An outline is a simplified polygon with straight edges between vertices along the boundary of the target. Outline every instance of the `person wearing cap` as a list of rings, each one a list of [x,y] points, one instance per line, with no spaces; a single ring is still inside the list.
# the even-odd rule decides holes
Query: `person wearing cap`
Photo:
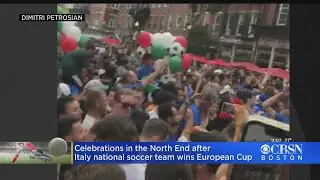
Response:
[[[93,90],[94,91],[99,91],[99,90],[103,91],[107,91],[109,88],[109,86],[103,84],[100,80],[101,79],[95,79],[91,80],[85,85],[84,90],[87,91]]]
[[[71,91],[70,87],[66,84],[65,83],[61,83],[58,85],[57,94],[57,98],[59,98],[65,96],[69,96],[71,95]]]

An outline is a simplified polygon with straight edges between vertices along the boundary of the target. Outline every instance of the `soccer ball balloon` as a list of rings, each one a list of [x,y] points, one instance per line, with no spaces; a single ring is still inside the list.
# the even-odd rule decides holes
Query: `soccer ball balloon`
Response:
[[[143,48],[139,46],[137,49],[137,54],[140,58],[141,57],[146,53],[146,49]]]
[[[151,47],[145,48],[143,48],[139,46],[137,49],[137,54],[139,57],[143,57],[143,55],[147,53],[151,53]]]
[[[171,47],[166,50],[168,50],[168,54],[171,56],[182,56],[184,54],[185,50],[180,44],[180,43],[175,42],[170,46]]]

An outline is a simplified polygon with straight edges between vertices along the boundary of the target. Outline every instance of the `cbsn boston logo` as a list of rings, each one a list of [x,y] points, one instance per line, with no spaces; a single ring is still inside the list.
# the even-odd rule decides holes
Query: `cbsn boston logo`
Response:
[[[296,160],[301,160],[303,159],[303,155],[302,145],[300,144],[277,144],[271,145],[263,144],[260,149],[262,154],[261,156],[261,160],[280,160],[278,161],[289,160],[293,161]]]

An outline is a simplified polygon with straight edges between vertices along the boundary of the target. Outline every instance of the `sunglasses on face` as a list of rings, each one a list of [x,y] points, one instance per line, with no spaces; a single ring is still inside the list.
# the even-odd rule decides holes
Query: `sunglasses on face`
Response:
[[[118,102],[121,103],[122,107],[126,109],[131,107],[132,105],[132,104],[124,102]]]

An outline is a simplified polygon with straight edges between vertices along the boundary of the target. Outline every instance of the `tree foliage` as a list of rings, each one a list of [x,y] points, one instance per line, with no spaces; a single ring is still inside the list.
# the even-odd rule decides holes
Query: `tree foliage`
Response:
[[[214,42],[211,37],[210,39],[210,33],[209,35],[207,27],[202,26],[198,25],[193,27],[189,30],[188,43],[188,47],[187,52],[189,53],[193,53],[199,55],[205,56],[208,48],[214,44]]]

